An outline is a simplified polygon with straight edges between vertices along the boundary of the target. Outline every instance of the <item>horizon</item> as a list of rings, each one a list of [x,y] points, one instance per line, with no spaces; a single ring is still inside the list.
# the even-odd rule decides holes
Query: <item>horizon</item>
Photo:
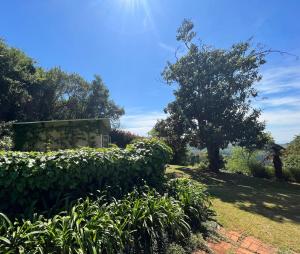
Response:
[[[176,40],[176,31],[184,18],[190,19],[194,22],[198,37],[205,43],[218,48],[227,48],[237,42],[244,41],[253,36],[253,43],[261,43],[272,49],[285,51],[293,55],[272,54],[267,58],[267,62],[261,70],[263,76],[259,88],[261,95],[253,104],[262,108],[262,120],[267,121],[267,131],[270,131],[277,142],[283,144],[290,142],[292,138],[300,132],[300,61],[294,56],[300,56],[299,35],[300,24],[297,19],[300,2],[295,1],[275,2],[270,0],[262,2],[257,0],[247,3],[243,3],[237,0],[225,1],[190,1],[128,0],[90,0],[86,1],[74,0],[60,1],[56,0],[42,1],[35,0],[23,1],[13,0],[2,4],[0,36],[9,45],[20,49],[37,61],[37,65],[48,69],[59,65],[65,71],[78,73],[86,79],[91,80],[95,74],[99,74],[108,88],[112,99],[125,109],[125,115],[121,119],[121,128],[145,136],[158,119],[166,117],[162,109],[173,100],[172,87],[164,84],[160,75],[167,61],[175,61],[174,52],[179,45]]]

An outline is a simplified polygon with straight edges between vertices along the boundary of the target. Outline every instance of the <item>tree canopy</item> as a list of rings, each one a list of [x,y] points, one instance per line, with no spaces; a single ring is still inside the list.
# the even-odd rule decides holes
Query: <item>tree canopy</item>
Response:
[[[200,43],[196,44],[194,39],[196,35],[193,29],[195,27],[191,21],[185,20],[178,30],[177,39],[185,45],[185,53],[173,63],[168,62],[162,74],[165,81],[169,84],[176,84],[176,89],[174,93],[176,99],[167,106],[166,111],[170,116],[165,122],[165,124],[173,125],[174,121],[168,120],[172,118],[178,119],[175,122],[180,122],[184,129],[183,133],[187,137],[190,144],[199,148],[207,148],[210,166],[211,170],[218,170],[221,164],[219,153],[219,148],[225,148],[229,143],[236,144],[243,146],[249,146],[256,142],[263,142],[265,123],[259,121],[260,110],[252,106],[252,99],[259,95],[255,85],[261,78],[259,71],[259,67],[265,63],[265,53],[251,46],[250,41],[243,42],[232,45],[229,49],[217,49]]]
[[[100,76],[96,75],[92,81],[88,82],[78,74],[65,72],[57,67],[47,70],[37,66],[33,59],[27,56],[18,49],[10,47],[2,40],[0,42],[0,121],[10,121],[14,120],[23,121],[59,120],[66,119],[95,118],[109,117],[116,125],[120,116],[124,114],[124,109],[115,104],[109,95],[109,91],[103,82]]]

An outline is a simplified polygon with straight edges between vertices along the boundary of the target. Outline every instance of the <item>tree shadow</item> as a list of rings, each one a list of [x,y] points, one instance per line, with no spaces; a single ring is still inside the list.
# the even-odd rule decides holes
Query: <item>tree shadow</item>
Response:
[[[222,201],[232,203],[240,209],[253,213],[259,214],[278,222],[290,221],[295,222],[300,224],[300,185],[286,182],[282,182],[252,177],[236,174],[221,172],[216,174],[206,170],[199,170],[192,168],[177,168],[176,170],[181,172],[186,175],[207,185],[208,192],[214,197],[218,198]]]

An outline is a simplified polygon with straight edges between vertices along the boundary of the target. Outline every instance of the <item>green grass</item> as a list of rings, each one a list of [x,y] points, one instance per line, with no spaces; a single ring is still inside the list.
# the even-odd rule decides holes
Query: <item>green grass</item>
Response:
[[[283,182],[279,182],[235,174],[224,173],[214,174],[205,170],[199,170],[194,167],[185,167],[170,165],[167,169],[167,177],[187,177],[195,179],[207,185],[208,190],[212,197],[213,206],[217,214],[217,218],[219,223],[229,230],[234,230],[242,232],[246,235],[251,235],[282,250],[293,250],[300,253],[300,185]]]

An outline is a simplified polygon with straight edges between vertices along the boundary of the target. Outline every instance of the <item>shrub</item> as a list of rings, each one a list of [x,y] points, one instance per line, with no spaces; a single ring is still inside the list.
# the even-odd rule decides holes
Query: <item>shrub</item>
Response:
[[[188,253],[194,253],[195,251],[202,250],[206,252],[208,252],[209,248],[206,243],[205,239],[203,238],[202,234],[198,233],[196,234],[191,234],[190,238],[189,238],[186,246],[185,247]]]
[[[133,142],[134,140],[142,138],[140,136],[130,132],[118,129],[114,129],[110,132],[111,142],[112,144],[116,144],[119,147],[124,148],[129,144]]]
[[[0,150],[7,150],[5,151],[11,150],[13,146],[13,142],[11,137],[7,136],[3,136],[5,137],[0,138]]]
[[[239,147],[234,147],[231,155],[227,160],[226,167],[230,172],[241,173],[247,175],[251,175],[255,177],[265,178],[269,179],[275,176],[274,168],[270,165],[268,165],[264,159],[266,155],[263,151],[250,151],[245,148]]]
[[[105,203],[103,198],[99,198],[95,202],[88,199],[84,201],[80,200],[66,215],[57,215],[52,218],[47,220],[42,217],[36,219],[32,221],[16,221],[13,223],[3,214],[0,215],[0,249],[6,253],[62,253],[66,254],[77,253],[163,253],[170,242],[180,237],[189,237],[190,233],[190,229],[186,221],[184,213],[178,202],[173,199],[166,196],[161,196],[153,191],[141,192],[134,191],[122,200],[116,201],[110,204]]]
[[[11,150],[13,146],[12,135],[12,126],[13,122],[0,122],[0,150]]]
[[[274,178],[274,171],[273,167],[269,166],[266,166],[261,163],[257,161],[250,161],[249,166],[250,173],[255,177],[265,178],[267,179],[271,179],[273,176]]]
[[[211,203],[208,195],[203,185],[196,181],[184,178],[179,178],[170,180],[168,184],[168,194],[172,197],[179,201],[186,214],[188,217],[188,221],[192,229],[195,231],[199,230],[206,235],[209,233],[207,227],[205,223],[209,220],[213,220],[215,214],[211,207]]]
[[[166,254],[185,254],[186,252],[184,248],[182,246],[175,243],[171,243],[168,247],[166,251]]]
[[[228,157],[226,164],[226,168],[231,172],[247,174],[251,174],[250,173],[248,162],[251,156],[244,148],[240,147],[233,147],[231,156]]]
[[[186,220],[186,216],[178,201],[175,200],[166,196],[162,196],[152,190],[140,193],[136,191],[129,194],[123,201],[112,204],[112,212],[115,217],[114,218],[124,225],[124,229],[129,232],[132,232],[130,236],[127,236],[126,250],[130,253],[152,253],[155,251],[159,253],[164,252],[169,241],[177,241],[186,238],[190,235],[190,227]]]
[[[159,187],[162,183],[164,179],[165,165],[171,158],[171,149],[163,143],[157,140],[154,139],[138,141],[130,145],[125,149],[114,148],[106,149],[88,149],[68,150],[42,153],[40,152],[0,152],[0,209],[10,213],[27,212],[32,213],[32,209],[39,210],[46,210],[50,208],[67,194],[76,197],[80,197],[90,192],[109,186],[111,186],[110,191],[113,195],[120,196],[129,191],[136,185],[143,185],[145,180],[150,186]]]
[[[286,179],[291,181],[300,182],[300,153],[299,155],[295,154],[289,154],[288,156],[284,157],[283,163],[284,165],[283,172]]]
[[[284,152],[283,163],[283,171],[284,175],[287,180],[300,182],[300,137],[299,135],[295,137],[293,141],[289,144]]]

